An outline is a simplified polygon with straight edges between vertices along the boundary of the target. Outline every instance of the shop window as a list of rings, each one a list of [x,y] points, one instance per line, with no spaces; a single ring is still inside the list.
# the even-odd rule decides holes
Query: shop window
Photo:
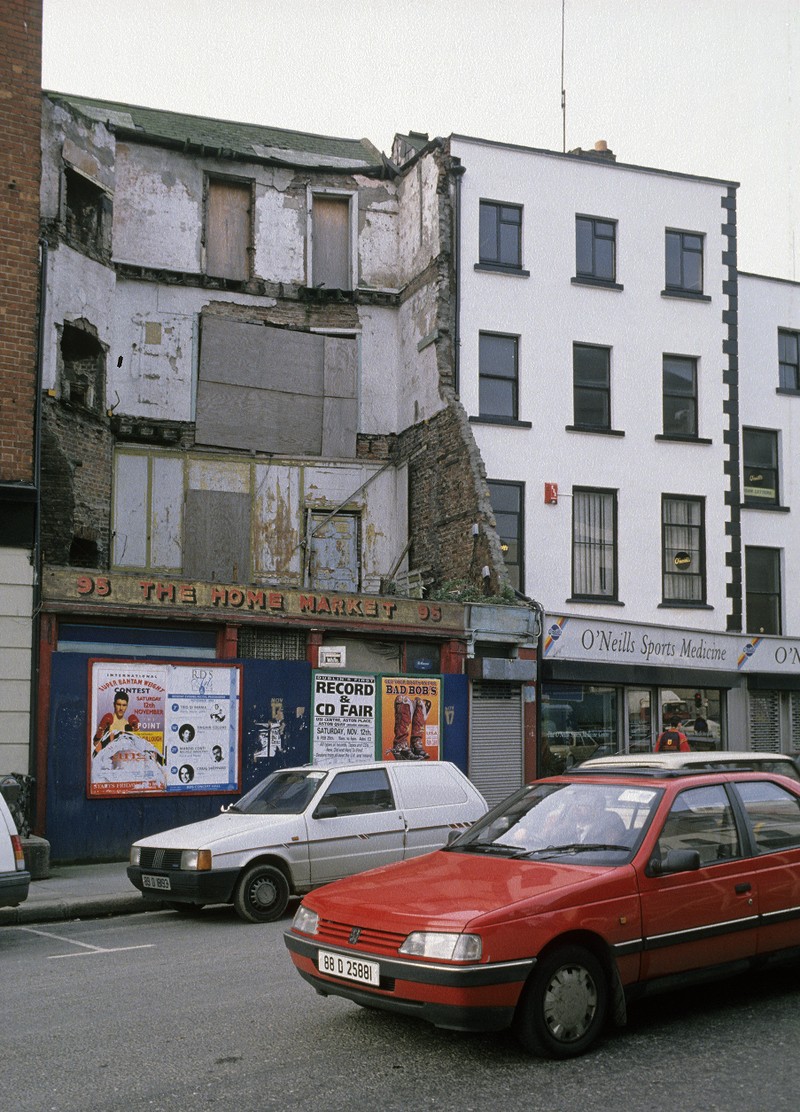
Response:
[[[662,499],[662,563],[663,603],[681,605],[705,605],[705,576],[704,501],[700,499],[665,495]]]
[[[773,506],[779,504],[778,478],[778,434],[774,431],[760,429],[744,428],[742,433],[743,439],[743,474],[744,504],[751,506]]]
[[[542,767],[545,774],[552,774],[578,764],[592,756],[599,756],[617,752],[618,697],[616,688],[611,686],[545,683],[542,688],[541,726],[542,730]]]
[[[505,564],[511,585],[519,591],[524,591],[524,483],[500,481],[488,481],[488,486],[497,532],[499,536]]]
[[[312,285],[316,288],[349,290],[353,288],[351,248],[351,196],[314,194],[312,200],[311,232],[312,238]]]
[[[66,195],[65,218],[65,236],[70,245],[93,256],[107,257],[110,253],[112,201],[106,192],[98,185],[70,167],[65,167],[65,191]]]
[[[307,636],[305,631],[294,631],[263,629],[256,626],[243,626],[239,629],[237,655],[241,658],[280,661],[305,661],[307,657],[306,641]]]
[[[572,585],[572,595],[576,598],[617,599],[617,540],[616,491],[573,488]]]
[[[657,726],[658,732],[669,727],[674,719],[678,720],[679,728],[686,736],[692,750],[713,750],[722,748],[721,729],[721,718],[722,696],[717,688],[660,688],[658,702],[660,714]]]
[[[779,549],[756,546],[747,546],[745,550],[746,620],[747,632],[753,634],[781,634],[781,590],[780,553]]]
[[[216,179],[209,179],[207,189],[205,242],[206,256],[206,273],[215,277],[244,281],[250,277],[250,251],[252,239],[251,203],[252,191],[250,183]]]

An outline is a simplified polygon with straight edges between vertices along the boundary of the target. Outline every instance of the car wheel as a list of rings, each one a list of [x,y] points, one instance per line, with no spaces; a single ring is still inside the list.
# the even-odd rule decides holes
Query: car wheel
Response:
[[[525,1048],[537,1055],[555,1058],[566,1058],[576,1056],[586,1051],[598,1037],[604,1025],[608,1001],[607,980],[599,959],[581,947],[569,946],[546,955],[537,966],[520,1002],[515,1022],[516,1033]]]
[[[251,922],[269,922],[278,919],[285,912],[290,896],[289,884],[283,874],[277,867],[261,864],[257,864],[246,870],[238,881],[234,894],[234,906],[237,913],[242,919]]]

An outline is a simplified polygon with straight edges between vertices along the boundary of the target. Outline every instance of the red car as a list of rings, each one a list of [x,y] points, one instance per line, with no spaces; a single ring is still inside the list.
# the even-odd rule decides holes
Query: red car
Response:
[[[593,1045],[608,1021],[625,1023],[627,1003],[645,992],[713,972],[720,976],[780,958],[800,956],[800,784],[774,774],[648,769],[594,770],[539,781],[524,787],[440,851],[327,885],[305,897],[284,939],[299,973],[322,995],[342,996],[360,1005],[424,1019],[440,1027],[464,1030],[513,1029],[532,1053],[561,1058],[578,1055]]]

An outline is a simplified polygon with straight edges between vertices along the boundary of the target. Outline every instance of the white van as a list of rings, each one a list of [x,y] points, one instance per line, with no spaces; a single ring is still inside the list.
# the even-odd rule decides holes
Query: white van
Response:
[[[336,879],[441,848],[451,833],[469,827],[488,810],[485,800],[453,763],[438,761],[428,763],[382,762],[354,765],[310,765],[276,771],[218,816],[142,839],[132,845],[127,875],[144,896],[159,897],[177,910],[193,911],[207,904],[232,902],[239,916],[250,922],[267,922],[281,917],[290,897]]]

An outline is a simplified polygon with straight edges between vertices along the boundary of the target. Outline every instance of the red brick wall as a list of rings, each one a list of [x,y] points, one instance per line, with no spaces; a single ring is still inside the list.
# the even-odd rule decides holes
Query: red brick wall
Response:
[[[36,390],[38,283],[39,188],[40,176],[42,0],[2,0],[0,7],[0,201],[0,375],[0,482],[34,482],[34,413]]]

